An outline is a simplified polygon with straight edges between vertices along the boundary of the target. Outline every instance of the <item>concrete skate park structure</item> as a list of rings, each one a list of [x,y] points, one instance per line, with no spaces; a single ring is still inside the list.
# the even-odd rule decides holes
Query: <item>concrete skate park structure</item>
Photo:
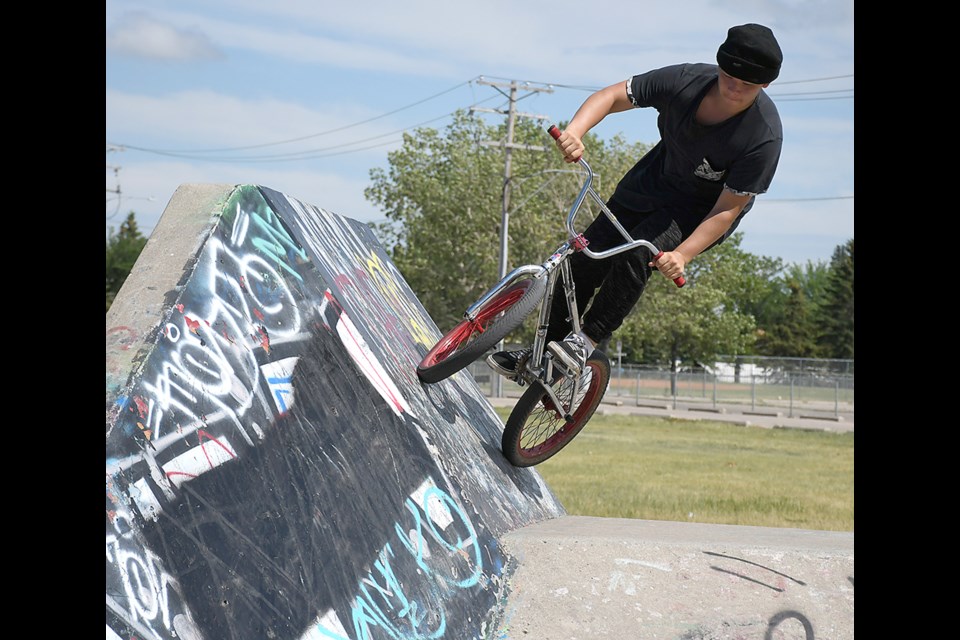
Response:
[[[366,225],[259,185],[181,185],[106,317],[106,638],[111,639],[508,639],[840,639],[853,638],[853,533],[847,533],[569,516],[535,469],[512,468],[499,451],[503,423],[467,371],[430,386],[416,379],[416,364],[441,333]]]

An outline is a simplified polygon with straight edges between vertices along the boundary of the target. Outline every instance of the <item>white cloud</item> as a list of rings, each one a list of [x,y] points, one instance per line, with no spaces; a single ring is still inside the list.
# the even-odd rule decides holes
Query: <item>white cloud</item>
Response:
[[[852,1],[754,2],[745,7],[706,0],[691,0],[682,4],[682,19],[678,19],[678,7],[671,3],[638,4],[621,0],[596,0],[587,8],[578,0],[518,3],[513,0],[489,0],[481,5],[467,5],[447,0],[423,0],[413,3],[378,0],[341,4],[334,10],[324,10],[313,1],[285,0],[266,3],[250,0],[235,0],[220,3],[223,12],[216,12],[217,3],[172,2],[150,8],[157,21],[201,32],[220,48],[254,52],[296,62],[348,69],[384,70],[414,75],[453,78],[466,66],[480,74],[532,76],[534,80],[605,85],[627,75],[658,66],[685,61],[712,61],[730,26],[745,22],[765,22],[776,30],[786,53],[785,67],[794,79],[810,72],[799,62],[802,57],[816,55],[827,61],[840,60],[848,70],[852,61]],[[850,52],[850,57],[836,55],[840,46]]]
[[[192,47],[204,44],[213,52],[213,42],[219,50],[257,53],[301,64],[309,64],[339,68],[387,71],[417,75],[442,76],[456,73],[443,56],[410,54],[393,49],[357,41],[355,36],[332,37],[304,31],[302,23],[292,23],[273,26],[257,23],[252,26],[238,22],[230,16],[206,17],[199,15],[155,10],[150,13],[123,14],[119,17],[115,26],[108,28],[108,46],[119,52],[161,59],[187,59],[196,53]],[[177,47],[184,47],[188,50],[177,58]]]
[[[144,12],[134,12],[121,17],[115,26],[107,30],[106,48],[113,53],[151,59],[182,62],[193,60],[218,59],[224,56],[203,33],[190,29],[181,28],[156,20]]]
[[[822,255],[852,235],[853,200],[794,200],[853,194],[853,99],[804,103],[802,93],[853,88],[853,3],[849,0],[752,0],[736,3],[707,0],[639,5],[621,0],[597,0],[586,7],[580,0],[533,1],[491,0],[480,5],[434,0],[405,3],[383,0],[339,4],[334,11],[314,0],[228,0],[144,2],[137,0],[107,0],[107,141],[127,148],[107,156],[108,165],[120,166],[117,178],[108,169],[106,186],[121,185],[121,207],[106,224],[118,224],[129,209],[136,210],[141,227],[150,230],[179,184],[213,182],[261,184],[320,207],[365,221],[382,217],[363,197],[371,166],[386,166],[386,155],[403,129],[424,124],[443,128],[442,115],[493,98],[482,106],[505,106],[507,100],[492,87],[473,84],[415,109],[396,114],[397,109],[480,75],[500,81],[511,79],[600,87],[656,66],[684,61],[711,61],[729,26],[751,21],[770,24],[785,53],[784,71],[769,93],[802,95],[777,102],[784,123],[785,147],[774,185],[741,226],[752,241],[776,243],[777,248],[756,253],[783,255],[819,244]],[[527,95],[517,107],[558,120],[569,119],[590,92],[559,88],[552,94]],[[621,131],[628,140],[657,141],[655,112],[616,114],[595,129],[605,138]],[[136,151],[132,145],[155,150],[193,149],[192,159]],[[302,153],[289,161],[252,162],[252,156]],[[214,64],[156,65],[156,61],[209,60],[219,55]],[[195,150],[258,147],[234,152],[201,153]],[[834,81],[806,81],[843,75]]]

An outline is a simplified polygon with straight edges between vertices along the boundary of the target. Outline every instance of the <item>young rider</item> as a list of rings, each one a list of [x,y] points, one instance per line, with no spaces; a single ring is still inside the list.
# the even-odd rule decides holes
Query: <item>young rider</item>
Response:
[[[599,90],[586,99],[555,143],[568,163],[577,162],[584,152],[582,137],[608,115],[640,107],[655,108],[661,140],[624,175],[607,204],[620,223],[636,238],[645,238],[664,253],[655,263],[649,250],[643,247],[598,261],[576,252],[571,258],[578,310],[586,309],[580,334],[572,334],[561,284],[558,280],[546,338],[547,347],[568,370],[578,373],[597,344],[609,338],[636,305],[654,268],[670,280],[682,275],[689,261],[729,236],[753,205],[756,196],[767,191],[776,171],[782,147],[782,124],[774,103],[763,90],[778,77],[782,61],[782,50],[770,29],[757,23],[731,27],[717,54],[717,64],[683,63],[655,69]],[[584,231],[592,250],[601,251],[623,242],[623,238],[602,213]],[[515,381],[531,350],[497,352],[486,359],[490,367],[499,374]]]

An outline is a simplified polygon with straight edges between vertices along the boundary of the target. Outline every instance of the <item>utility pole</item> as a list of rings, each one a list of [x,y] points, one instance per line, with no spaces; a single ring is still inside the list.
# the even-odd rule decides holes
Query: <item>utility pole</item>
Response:
[[[553,93],[553,88],[549,86],[533,87],[530,82],[519,83],[515,81],[504,83],[487,81],[481,76],[476,83],[494,87],[498,91],[509,98],[509,107],[507,111],[474,107],[470,110],[507,115],[507,135],[505,141],[484,141],[480,143],[486,146],[495,146],[503,148],[505,153],[504,178],[503,182],[500,239],[500,252],[499,275],[501,279],[506,275],[508,262],[508,238],[509,208],[512,171],[512,149],[549,151],[549,147],[513,143],[515,121],[518,116],[541,120],[549,120],[548,116],[523,113],[516,110],[517,95],[519,88],[529,92],[523,98],[538,92]],[[493,397],[502,397],[502,381],[500,376],[495,376],[493,387]],[[503,350],[503,340],[498,343],[497,350]],[[501,91],[501,87],[509,89],[509,95]]]
[[[113,176],[117,186],[113,189],[106,187],[107,198],[106,202],[109,203],[111,197],[109,194],[116,194],[117,206],[113,214],[106,215],[108,220],[119,210],[121,194],[121,189],[119,179],[119,172],[122,166],[107,164],[106,167],[107,171],[113,171]],[[110,153],[116,151],[123,151],[123,148],[115,145],[107,144],[106,147],[106,153]]]

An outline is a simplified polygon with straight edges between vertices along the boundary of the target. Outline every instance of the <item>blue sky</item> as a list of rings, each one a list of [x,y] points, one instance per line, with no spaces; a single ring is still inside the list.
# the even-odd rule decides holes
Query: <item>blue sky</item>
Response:
[[[482,82],[529,82],[531,87],[553,87],[552,93],[520,90],[519,111],[568,121],[590,92],[655,67],[682,62],[712,62],[729,26],[755,21],[773,28],[785,54],[780,77],[767,90],[779,108],[786,140],[774,184],[741,223],[744,250],[798,264],[829,260],[835,248],[854,236],[854,49],[852,0],[688,0],[667,2],[490,0],[469,3],[452,0],[321,2],[314,0],[169,0],[162,3],[106,0],[106,228],[117,227],[132,210],[145,236],[151,232],[176,189],[183,183],[261,184],[341,215],[363,221],[383,220],[386,216],[363,196],[372,167],[387,167],[387,152],[399,147],[402,132],[426,126],[443,130],[457,108],[506,109],[506,96]],[[638,109],[610,116],[594,130],[605,139],[621,132],[628,140],[652,144],[658,140],[655,109]],[[491,229],[500,223],[500,212],[491,212]],[[504,122],[504,115],[484,114],[493,122]]]

